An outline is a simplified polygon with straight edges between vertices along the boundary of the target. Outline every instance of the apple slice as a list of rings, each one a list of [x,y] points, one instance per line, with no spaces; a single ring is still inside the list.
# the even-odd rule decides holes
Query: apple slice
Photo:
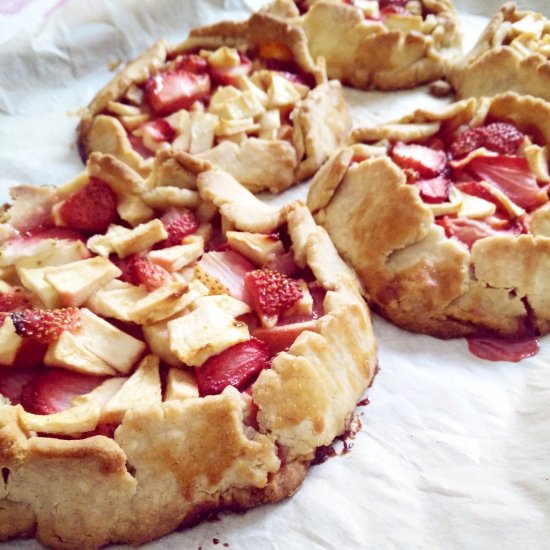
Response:
[[[199,393],[196,380],[192,373],[186,370],[179,368],[172,368],[168,371],[165,395],[165,401],[174,400],[182,400],[194,397],[199,397]]]
[[[197,236],[193,235],[185,238],[183,244],[179,245],[151,251],[147,256],[150,261],[162,267],[170,272],[179,271],[200,257],[204,252],[204,240],[202,236]]]
[[[227,242],[231,248],[258,266],[263,267],[276,256],[284,253],[284,247],[278,235],[246,232],[228,231],[226,234]]]
[[[105,317],[109,317],[130,323],[132,313],[137,303],[149,294],[143,285],[138,286],[115,279],[88,298],[84,305],[96,314]]]
[[[11,318],[7,316],[0,319],[0,365],[7,366],[12,366],[22,343],[22,337],[17,334]]]
[[[102,415],[102,421],[113,423],[120,423],[126,411],[132,409],[141,404],[160,405],[162,401],[160,376],[159,369],[159,358],[153,355],[147,355],[140,363],[136,370],[124,383],[120,389],[104,407]]]

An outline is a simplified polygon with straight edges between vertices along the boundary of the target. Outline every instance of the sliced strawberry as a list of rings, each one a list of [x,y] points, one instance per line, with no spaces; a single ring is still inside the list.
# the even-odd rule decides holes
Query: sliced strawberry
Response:
[[[181,70],[176,71],[169,71],[163,72],[150,76],[145,85],[145,93],[147,101],[155,113],[161,115],[166,115],[181,109],[189,108],[196,101],[208,95],[211,89],[210,77],[206,74],[196,74]]]
[[[471,219],[465,217],[453,218],[448,216],[444,216],[435,222],[441,225],[445,230],[447,237],[454,237],[466,245],[470,249],[477,240],[487,237],[502,234],[502,232],[493,228],[488,224],[483,221]]]
[[[523,157],[507,156],[498,156],[496,157],[476,157],[468,163],[466,170],[477,179],[486,181],[494,185],[510,198],[517,205],[528,210],[540,205],[548,200],[547,194],[539,187],[535,176],[531,171],[527,160]]]
[[[13,287],[9,292],[0,294],[0,312],[14,312],[23,310],[29,308],[31,305],[28,292],[22,287]]]
[[[177,62],[176,70],[179,70],[195,74],[202,74],[208,72],[208,64],[207,60],[199,55],[193,54],[184,54]]]
[[[39,343],[31,339],[24,339],[17,353],[13,367],[17,369],[24,369],[34,367],[40,367],[43,365],[44,357],[48,348],[48,344]]]
[[[475,196],[482,199],[492,203],[499,208],[503,208],[501,203],[495,195],[490,192],[492,191],[479,183],[481,182],[473,181],[469,181],[465,182],[459,182],[454,185],[461,191],[469,195]]]
[[[163,248],[180,245],[185,237],[195,232],[199,226],[199,221],[193,212],[186,208],[178,208],[172,207],[160,218],[168,234],[168,238],[158,244],[156,248]]]
[[[113,257],[113,262],[121,269],[122,273],[119,279],[123,281],[137,286],[143,284],[149,291],[153,291],[163,285],[170,277],[170,273],[160,266],[152,262],[145,256],[138,254],[134,254],[122,259]]]
[[[60,209],[59,213],[64,223],[70,227],[81,231],[87,234],[103,233],[107,231],[109,225],[115,220],[117,213],[117,203],[115,194],[107,184],[99,180],[91,178],[89,183],[68,197],[63,203]]]
[[[239,254],[231,250],[224,251],[212,251],[204,254],[196,265],[196,276],[214,293],[222,293],[226,292],[233,297],[250,305],[252,303],[250,294],[245,285],[245,275],[256,268],[248,260]]]
[[[12,368],[0,367],[0,394],[8,398],[13,405],[19,404],[21,399],[21,395],[24,387],[40,372],[40,369],[34,368]]]
[[[202,367],[195,369],[198,387],[200,396],[220,394],[227,386],[233,386],[242,391],[249,385],[262,370],[269,368],[269,351],[267,345],[263,342],[254,338],[230,347],[218,355],[212,357],[205,362]]]
[[[270,355],[273,356],[280,352],[288,349],[302,332],[306,330],[315,330],[315,323],[312,318],[308,321],[300,322],[276,326],[272,328],[257,328],[251,332],[252,336],[262,341],[267,345]]]
[[[81,323],[80,312],[78,308],[71,307],[51,310],[28,309],[18,312],[12,313],[11,318],[17,334],[25,338],[30,338],[37,342],[45,344],[50,343],[58,339],[62,332],[66,330],[72,331],[81,327]]]
[[[21,394],[21,404],[27,412],[44,415],[51,414],[64,410],[70,407],[73,398],[90,392],[102,383],[107,377],[92,376],[59,369],[46,369],[25,385]]]
[[[135,151],[141,156],[145,159],[149,158],[153,156],[153,152],[146,147],[143,143],[142,138],[129,133],[127,136],[134,151]]]
[[[487,125],[469,129],[457,136],[450,146],[449,151],[453,158],[460,158],[465,156],[477,148],[484,147],[492,151],[505,155],[510,155],[515,154],[525,135],[517,129],[514,125],[503,122],[495,122]]]
[[[440,203],[448,201],[450,188],[451,188],[451,182],[448,178],[441,176],[435,178],[416,180],[413,184],[419,191],[423,201],[427,203]]]
[[[299,285],[298,281],[285,276],[278,272],[269,269],[253,270],[245,275],[245,284],[252,296],[254,307],[256,311],[259,315],[272,316],[278,315],[290,307],[304,295]]]
[[[141,129],[145,135],[146,132],[154,141],[159,142],[172,142],[175,136],[175,131],[169,123],[164,119],[160,118],[148,122],[141,126]]]
[[[213,82],[218,85],[231,85],[238,86],[238,81],[240,76],[246,76],[252,72],[252,61],[245,55],[239,52],[240,64],[233,67],[222,68],[210,67],[210,74]]]
[[[392,160],[399,166],[404,169],[412,169],[418,172],[422,178],[432,178],[442,173],[445,169],[447,165],[447,158],[444,151],[432,149],[423,145],[413,144],[406,144],[402,142],[397,142],[392,149],[391,154]]]
[[[382,20],[387,16],[396,14],[401,15],[411,15],[411,12],[404,7],[397,5],[395,3],[380,9],[380,17]]]
[[[403,7],[407,4],[408,0],[379,0],[378,5],[379,3],[379,9],[381,10],[390,7]]]

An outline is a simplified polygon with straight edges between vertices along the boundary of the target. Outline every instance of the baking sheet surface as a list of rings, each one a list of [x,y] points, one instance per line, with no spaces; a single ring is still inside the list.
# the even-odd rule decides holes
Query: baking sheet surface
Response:
[[[291,499],[249,511],[245,515],[220,514],[219,521],[205,523],[146,545],[147,550],[214,548],[252,549],[461,548],[535,549],[548,547],[550,536],[550,337],[542,338],[540,354],[518,364],[482,361],[469,354],[465,340],[444,341],[405,332],[374,316],[374,323],[379,342],[380,372],[368,394],[371,404],[356,410],[361,425],[352,452],[312,468],[301,490]],[[0,200],[8,200],[7,188],[18,183],[59,184],[72,179],[83,169],[75,143],[78,112],[113,75],[113,67],[138,55],[156,39],[183,40],[191,28],[226,18],[244,18],[262,2],[230,0],[188,1],[166,0],[93,0],[0,0]],[[449,101],[432,98],[424,89],[389,94],[346,90],[357,125],[393,119],[421,106],[429,107]],[[456,1],[468,46],[472,44],[499,2]],[[307,184],[290,189],[278,202],[306,196]],[[4,548],[36,549],[40,546],[32,540],[7,543]],[[550,16],[547,0],[521,3]]]

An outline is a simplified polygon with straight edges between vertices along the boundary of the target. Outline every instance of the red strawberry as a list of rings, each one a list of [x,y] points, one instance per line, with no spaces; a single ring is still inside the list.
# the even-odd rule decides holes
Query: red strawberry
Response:
[[[117,212],[117,203],[115,194],[107,184],[99,180],[91,178],[89,183],[68,197],[61,206],[59,213],[64,223],[70,227],[81,231],[88,234],[103,233],[107,231],[109,225],[115,220]]]
[[[177,65],[176,69],[179,71],[183,71],[195,74],[200,74],[208,72],[208,64],[207,60],[199,55],[193,54],[185,54],[177,61]]]
[[[150,76],[145,85],[145,92],[148,103],[156,114],[162,115],[166,115],[181,109],[189,108],[196,101],[208,95],[210,91],[211,87],[210,77],[206,74],[196,74],[181,70],[163,72]]]
[[[447,237],[454,237],[466,245],[470,249],[477,240],[487,237],[501,234],[501,232],[492,228],[491,226],[483,221],[466,218],[453,218],[448,216],[444,216],[436,222],[445,229]]]
[[[1,394],[8,398],[13,405],[19,404],[21,399],[21,394],[25,385],[31,381],[40,370],[33,368],[10,368],[2,367],[0,370],[0,394]]]
[[[9,312],[20,311],[29,308],[31,304],[26,290],[22,287],[14,287],[8,292],[0,295],[0,312]]]
[[[123,259],[113,258],[113,262],[121,269],[122,273],[119,278],[123,281],[135,285],[143,284],[149,291],[153,291],[161,286],[170,278],[170,274],[163,268],[152,262],[145,256],[138,254],[133,254]]]
[[[27,412],[45,415],[55,413],[69,408],[72,400],[76,397],[90,392],[102,383],[107,377],[92,376],[59,369],[45,369],[24,386],[21,396],[21,404]]]
[[[267,345],[270,355],[273,356],[282,351],[287,350],[294,342],[299,335],[305,330],[315,330],[315,323],[311,318],[309,321],[299,322],[277,326],[270,328],[260,328],[254,329],[251,333],[253,337],[262,341]]]
[[[417,180],[412,184],[419,190],[422,200],[427,203],[439,203],[447,201],[449,197],[449,193],[451,185],[451,181],[445,177],[440,176],[435,178],[429,179]]]
[[[447,160],[445,152],[440,150],[435,150],[428,147],[416,144],[406,144],[402,142],[397,142],[394,146],[391,153],[393,161],[403,169],[412,169],[418,172],[422,178],[432,178],[442,173],[445,169],[447,165]]]
[[[297,281],[287,277],[276,271],[268,269],[262,269],[260,270],[254,270],[246,274],[245,279],[245,284],[251,294],[256,312],[261,315],[271,316],[278,315],[290,307],[304,295]]]
[[[10,314],[17,334],[23,337],[30,338],[40,343],[46,344],[54,341],[60,336],[63,331],[67,330],[71,331],[80,328],[81,324],[80,313],[78,308],[71,307],[66,308],[50,310],[28,309]]]
[[[495,157],[477,157],[471,160],[465,169],[479,180],[484,180],[498,188],[516,204],[525,209],[530,209],[540,205],[548,200],[547,194],[540,188],[534,175],[531,171],[527,160],[523,157],[507,156],[499,156]]]
[[[398,7],[403,7],[407,4],[408,0],[379,0],[378,5],[379,3],[379,9],[381,10],[386,8],[395,6]]]
[[[381,9],[380,10],[380,14],[381,20],[388,16],[394,14],[405,15],[409,15],[412,13],[404,7],[397,5],[395,3]]]
[[[228,386],[233,386],[240,390],[244,390],[263,369],[269,368],[269,353],[267,345],[259,340],[253,339],[237,344],[210,358],[199,368],[195,369],[198,387],[200,396],[219,394]]]
[[[164,119],[161,118],[145,123],[141,128],[144,134],[148,133],[153,140],[157,142],[172,142],[175,136],[175,131],[169,123]]]
[[[133,149],[141,156],[145,159],[149,158],[153,156],[153,152],[148,149],[143,143],[142,138],[134,135],[130,132],[127,136]]]
[[[213,82],[219,85],[237,85],[240,76],[247,76],[252,70],[252,61],[242,53],[239,53],[240,60],[240,64],[233,67],[223,68],[210,67],[210,72]]]
[[[199,226],[199,221],[193,212],[186,208],[178,208],[172,207],[160,218],[168,234],[168,238],[158,244],[156,248],[163,248],[180,245],[185,237],[195,232]]]
[[[503,122],[496,122],[483,126],[469,129],[457,136],[450,146],[449,150],[451,157],[458,158],[466,156],[471,152],[479,147],[483,147],[501,154],[514,154],[525,135],[511,124]]]

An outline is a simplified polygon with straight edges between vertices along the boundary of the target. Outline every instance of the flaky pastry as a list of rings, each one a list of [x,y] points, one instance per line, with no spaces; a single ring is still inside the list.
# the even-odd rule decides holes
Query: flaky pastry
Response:
[[[13,190],[14,205],[2,214],[0,255],[0,469],[0,539],[35,536],[42,544],[54,548],[96,548],[109,543],[140,544],[193,522],[218,509],[244,509],[290,496],[299,488],[318,447],[327,445],[347,428],[356,403],[372,379],[376,362],[376,345],[359,281],[338,255],[325,230],[315,224],[308,209],[299,202],[279,210],[258,200],[232,177],[204,161],[180,152],[162,151],[156,156],[148,180],[111,155],[91,153],[85,174],[58,188],[21,186]]]
[[[323,56],[326,60],[328,76],[360,89],[376,88],[383,90],[393,90],[413,87],[444,77],[446,64],[460,53],[461,41],[456,12],[451,0],[307,0],[303,1],[277,0],[267,8],[267,12],[284,19],[302,28],[307,36],[309,49],[313,57]]]
[[[549,182],[550,106],[541,99],[509,93],[491,98],[462,100],[435,112],[419,110],[394,123],[354,130],[352,144],[336,153],[319,171],[310,188],[308,204],[317,222],[325,227],[342,256],[354,266],[370,297],[371,304],[383,315],[401,327],[442,337],[452,337],[489,331],[504,335],[550,331],[550,287],[545,274],[550,263]]]
[[[171,149],[188,152],[225,170],[254,193],[263,190],[278,192],[311,176],[333,151],[345,141],[351,128],[351,122],[343,97],[340,82],[327,80],[323,64],[315,64],[308,52],[303,31],[264,14],[256,14],[244,23],[225,22],[193,30],[186,41],[176,46],[158,42],[124,69],[98,93],[85,111],[80,124],[79,141],[83,159],[94,151],[114,155],[144,177],[150,173],[154,154],[160,150]]]
[[[495,13],[472,50],[450,68],[448,79],[456,91],[457,98],[492,96],[508,91],[531,95],[550,101],[550,21],[541,14],[531,11],[519,11],[515,3],[506,3]]]

